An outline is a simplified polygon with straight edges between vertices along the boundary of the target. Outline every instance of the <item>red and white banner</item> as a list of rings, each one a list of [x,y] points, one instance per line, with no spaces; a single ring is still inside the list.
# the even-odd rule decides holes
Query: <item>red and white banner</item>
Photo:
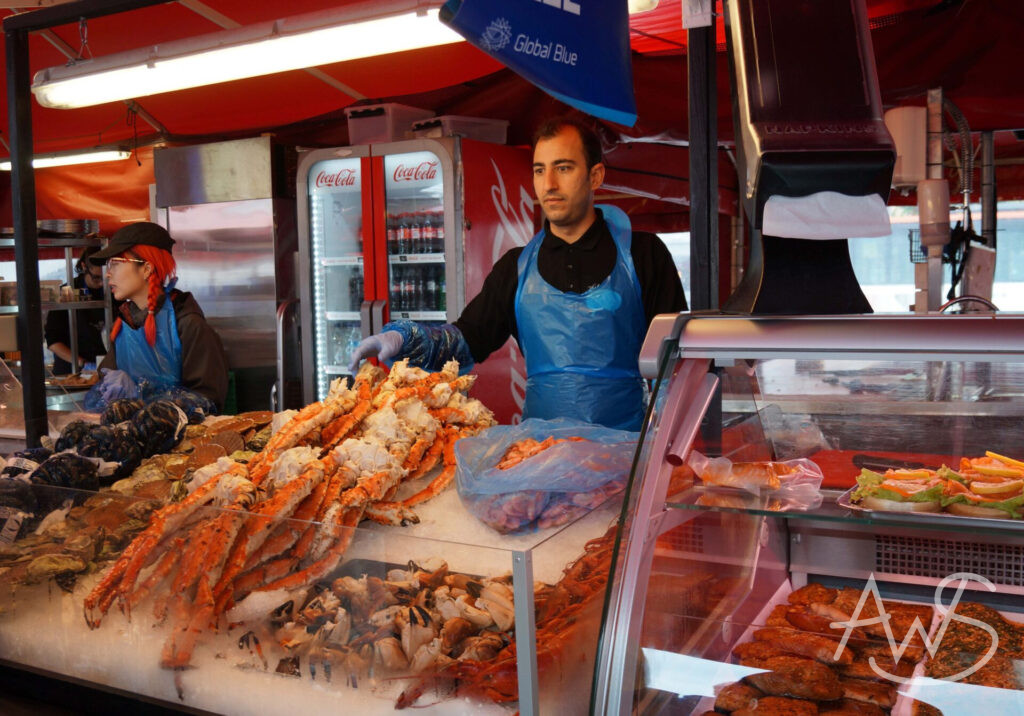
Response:
[[[466,233],[464,262],[465,278],[465,294],[467,302],[478,294],[486,277],[500,257],[513,248],[525,245],[533,236],[535,206],[531,185],[532,153],[527,149],[469,141],[462,141],[462,154],[464,172]],[[514,339],[510,339],[473,371],[480,375],[472,393],[484,400],[501,424],[518,423],[521,418],[525,394],[526,375],[524,359]]]

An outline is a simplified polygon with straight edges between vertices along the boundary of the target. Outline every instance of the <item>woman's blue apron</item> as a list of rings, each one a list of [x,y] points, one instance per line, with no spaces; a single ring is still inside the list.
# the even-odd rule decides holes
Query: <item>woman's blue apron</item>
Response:
[[[518,260],[519,278],[515,301],[519,345],[526,358],[527,380],[524,418],[570,417],[613,428],[635,431],[640,429],[644,412],[644,386],[638,367],[638,356],[647,330],[639,283],[631,256],[632,231],[628,217],[616,207],[600,206],[617,249],[615,268],[602,283],[581,294],[559,291],[545,281],[537,270],[537,257],[543,238],[543,231],[534,237],[524,249]]]
[[[182,378],[182,347],[177,328],[177,323],[170,292],[167,292],[162,306],[155,316],[157,332],[155,346],[150,346],[146,339],[144,324],[138,328],[132,328],[124,321],[115,341],[117,369],[127,372],[140,386],[144,380],[156,387],[163,389],[180,386]]]

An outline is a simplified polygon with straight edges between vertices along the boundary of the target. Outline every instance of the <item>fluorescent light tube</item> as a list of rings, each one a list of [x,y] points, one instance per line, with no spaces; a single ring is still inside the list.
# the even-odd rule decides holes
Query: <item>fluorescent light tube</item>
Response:
[[[33,158],[32,163],[34,168],[42,168],[123,160],[131,157],[131,152],[124,150],[98,150],[87,152],[59,155],[46,155]],[[10,159],[0,160],[0,171],[10,171],[12,167]]]
[[[628,0],[628,13],[632,15],[653,10],[657,8],[658,4],[658,0]]]
[[[462,37],[439,21],[437,9],[379,17],[365,17],[345,20],[337,11],[314,13],[235,29],[163,44],[40,71],[35,75],[32,91],[41,105],[54,108],[77,108],[281,72],[463,41]]]

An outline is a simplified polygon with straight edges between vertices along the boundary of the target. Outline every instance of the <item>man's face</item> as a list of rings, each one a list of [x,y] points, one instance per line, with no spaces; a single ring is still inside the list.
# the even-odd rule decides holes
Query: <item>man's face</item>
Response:
[[[533,176],[535,192],[547,219],[554,226],[574,226],[585,218],[592,207],[594,191],[602,184],[604,176],[604,166],[598,163],[588,171],[582,141],[577,130],[571,127],[564,127],[557,135],[538,141],[534,150],[533,167]]]
[[[85,283],[88,288],[94,290],[100,290],[103,286],[103,272],[104,270],[102,266],[97,266],[87,263],[84,275],[85,279]]]

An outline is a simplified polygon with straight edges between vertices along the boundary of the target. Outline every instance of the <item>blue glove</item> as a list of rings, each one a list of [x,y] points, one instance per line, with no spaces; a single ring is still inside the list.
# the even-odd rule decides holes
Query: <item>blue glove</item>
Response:
[[[354,374],[358,368],[360,361],[366,358],[375,356],[381,361],[386,362],[397,356],[402,349],[404,341],[402,334],[397,331],[387,330],[381,333],[370,336],[362,341],[357,345],[350,358],[349,370]]]
[[[122,398],[136,398],[140,395],[138,386],[132,378],[126,372],[119,370],[102,369],[103,379],[91,388],[86,395],[84,401],[84,409],[90,412],[99,412],[105,409],[108,404],[114,400]]]

